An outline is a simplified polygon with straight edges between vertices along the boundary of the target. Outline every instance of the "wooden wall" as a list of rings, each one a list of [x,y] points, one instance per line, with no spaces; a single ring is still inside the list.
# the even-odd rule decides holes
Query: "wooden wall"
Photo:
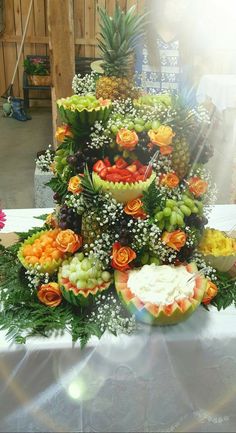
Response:
[[[5,31],[0,37],[0,94],[1,96],[10,83],[19,50],[22,35],[30,2],[30,0],[5,0]],[[75,39],[76,49],[76,55],[89,56],[98,56],[98,51],[96,47],[96,35],[99,30],[99,24],[97,10],[97,6],[106,7],[108,11],[112,14],[115,4],[115,0],[73,0],[74,6]],[[33,5],[33,9],[29,23],[26,40],[21,58],[17,75],[14,85],[14,94],[22,97],[22,90],[23,60],[27,54],[32,54],[43,55],[48,54],[48,36],[47,13],[47,0],[34,0]],[[136,3],[138,12],[142,10],[144,4],[144,0],[118,0],[123,9],[131,6]]]

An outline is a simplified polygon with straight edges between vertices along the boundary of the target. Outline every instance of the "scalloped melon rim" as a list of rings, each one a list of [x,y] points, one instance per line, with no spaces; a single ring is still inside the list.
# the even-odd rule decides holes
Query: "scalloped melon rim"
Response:
[[[22,264],[26,269],[30,269],[38,267],[40,265],[40,267],[39,271],[43,273],[47,273],[52,274],[58,270],[64,260],[65,260],[66,256],[64,258],[57,260],[53,259],[52,261],[45,263],[47,264],[42,265],[38,264],[34,266],[30,264],[27,263],[23,255],[23,250],[24,246],[28,244],[32,245],[36,239],[37,239],[43,234],[54,231],[52,230],[43,230],[37,232],[33,235],[26,239],[22,244],[18,252],[18,258]]]
[[[185,320],[194,312],[201,302],[205,292],[207,282],[205,278],[198,275],[195,280],[196,281],[193,298],[185,298],[168,306],[159,306],[149,303],[144,303],[136,296],[131,292],[127,285],[128,277],[128,272],[115,271],[115,284],[116,290],[121,301],[131,314],[134,314],[137,320],[151,325],[170,325],[179,323]],[[197,271],[196,264],[192,263],[187,265],[187,269],[193,273]]]
[[[79,289],[67,279],[61,277],[60,272],[58,276],[58,281],[60,285],[61,291],[63,296],[68,302],[73,304],[74,305],[89,306],[87,305],[91,304],[96,296],[109,288],[111,284],[111,281],[95,287],[91,289]],[[66,287],[69,283],[70,287]]]
[[[101,179],[97,173],[93,172],[92,176],[95,187],[100,188],[105,192],[110,192],[117,201],[125,204],[129,201],[134,199],[142,195],[143,191],[146,191],[151,184],[154,180],[156,176],[154,173],[145,181],[140,181],[132,183],[123,183],[119,182],[115,183],[107,181]]]

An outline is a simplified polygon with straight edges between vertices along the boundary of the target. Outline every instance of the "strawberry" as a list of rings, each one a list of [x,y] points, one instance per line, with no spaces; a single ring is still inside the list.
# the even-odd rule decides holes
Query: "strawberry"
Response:
[[[107,167],[106,167],[102,169],[99,173],[100,178],[105,180],[106,179],[107,171],[108,173]]]
[[[137,168],[138,169],[142,167],[142,163],[138,160],[136,160],[132,162],[132,166],[134,164]]]
[[[152,166],[148,166],[142,165],[144,166],[140,167],[138,171],[139,171],[139,174],[144,175],[145,175],[146,178],[150,177],[150,176],[152,173]]]
[[[121,175],[114,173],[110,173],[112,174],[107,174],[106,179],[107,181],[112,182],[122,182],[123,179]]]
[[[117,159],[115,163],[116,167],[122,169],[127,167],[128,165],[128,164],[124,159],[120,157],[120,158]]]
[[[104,160],[104,163],[106,167],[111,167],[111,164],[107,156]]]
[[[106,166],[102,160],[98,160],[94,165],[93,167],[93,171],[97,173],[100,173],[101,170],[105,168],[106,168]]]

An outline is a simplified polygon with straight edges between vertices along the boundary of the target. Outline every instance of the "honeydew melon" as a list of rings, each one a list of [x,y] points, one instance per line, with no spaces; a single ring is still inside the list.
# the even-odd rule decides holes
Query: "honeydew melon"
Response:
[[[93,178],[93,182],[96,188],[101,188],[102,191],[111,193],[112,197],[116,199],[116,201],[125,204],[129,201],[134,199],[140,197],[144,191],[146,191],[154,180],[156,176],[154,173],[145,181],[140,181],[132,183],[112,182],[101,179],[97,173],[93,172],[92,176]]]
[[[152,325],[173,325],[183,321],[193,314],[202,301],[206,288],[207,282],[205,278],[199,275],[195,276],[194,281],[193,295],[189,297],[184,297],[181,299],[175,301],[171,304],[167,305],[159,305],[149,302],[143,302],[132,292],[128,286],[129,274],[130,271],[123,272],[115,271],[115,285],[117,293],[121,301],[131,314],[134,314],[138,321]],[[194,274],[198,271],[195,262],[184,266],[189,273]]]

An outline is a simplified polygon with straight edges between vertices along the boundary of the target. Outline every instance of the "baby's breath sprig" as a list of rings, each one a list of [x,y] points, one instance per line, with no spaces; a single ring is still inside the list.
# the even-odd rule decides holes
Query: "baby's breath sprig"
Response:
[[[37,168],[44,172],[49,172],[51,171],[51,167],[53,163],[54,159],[54,155],[55,153],[56,152],[52,151],[52,145],[49,145],[44,154],[41,155],[35,160]]]
[[[83,78],[81,74],[79,74],[75,75],[72,81],[72,88],[74,93],[81,96],[85,96],[88,94],[95,94],[96,88],[96,83],[97,75],[93,70],[90,74],[86,74]]]
[[[136,329],[136,324],[134,316],[128,317],[123,313],[122,308],[120,304],[117,300],[114,295],[110,293],[111,294],[105,295],[99,295],[96,299],[95,304],[96,310],[92,312],[90,316],[87,318],[90,323],[95,323],[99,328],[102,332],[109,331],[116,335],[123,333],[129,335],[133,333]]]
[[[25,275],[28,281],[28,284],[29,288],[34,289],[38,289],[38,288],[41,284],[45,284],[49,283],[49,274],[47,273],[42,273],[40,270],[40,266],[36,267],[32,267],[26,270]]]

